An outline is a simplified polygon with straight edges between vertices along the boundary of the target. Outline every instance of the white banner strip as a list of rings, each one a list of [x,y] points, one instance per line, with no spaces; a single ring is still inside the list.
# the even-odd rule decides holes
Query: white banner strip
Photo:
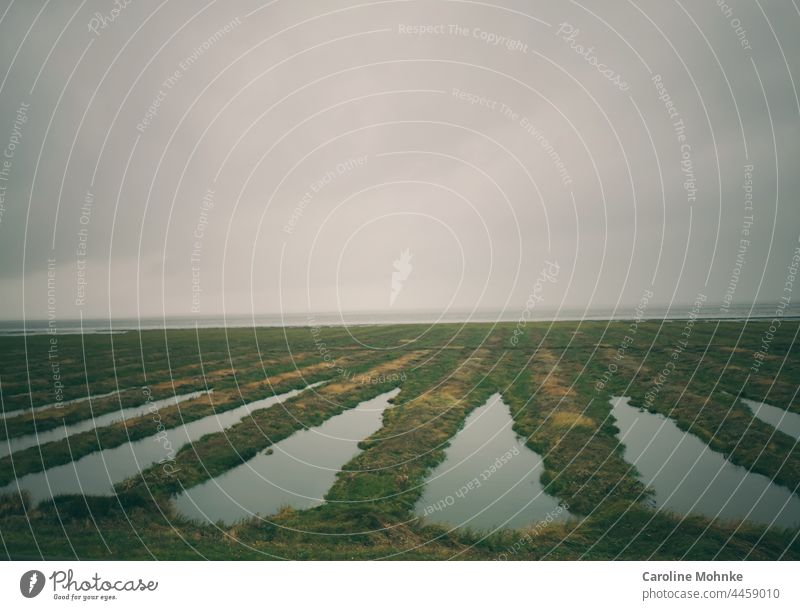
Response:
[[[0,597],[3,608],[87,607],[136,608],[192,608],[186,604],[198,603],[200,608],[250,608],[254,602],[261,608],[374,608],[378,609],[481,608],[576,608],[580,607],[641,608],[799,608],[797,564],[789,562],[557,562],[543,563],[497,562],[86,562],[7,562],[0,567]]]

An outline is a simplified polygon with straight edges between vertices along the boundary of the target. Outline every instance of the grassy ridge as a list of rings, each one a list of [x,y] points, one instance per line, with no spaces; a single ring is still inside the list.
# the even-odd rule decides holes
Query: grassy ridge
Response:
[[[45,405],[56,401],[53,392],[53,364],[58,364],[58,373],[64,385],[63,400],[79,399],[89,395],[103,394],[121,387],[131,387],[168,381],[177,376],[200,376],[202,364],[207,371],[217,367],[246,368],[274,359],[287,360],[289,355],[318,353],[318,343],[308,328],[298,329],[264,328],[253,329],[240,328],[227,330],[223,329],[130,331],[118,335],[88,334],[83,337],[73,334],[57,336],[57,351],[54,358],[50,358],[50,335],[0,337],[0,376],[3,392],[3,410],[10,411]],[[346,328],[326,328],[323,333],[325,342],[336,345],[339,351],[363,349],[351,343]],[[375,342],[392,341],[383,337],[397,332],[392,326],[374,330]]]
[[[563,361],[557,365],[558,355],[544,348],[538,352],[527,368],[528,376],[524,375],[504,392],[504,397],[511,408],[515,431],[525,438],[528,445],[543,457],[545,469],[543,481],[548,492],[561,498],[573,513],[588,515],[610,503],[627,506],[640,500],[645,493],[644,486],[637,480],[635,469],[624,460],[610,413],[610,406],[603,396],[588,400],[574,387],[575,379],[568,373],[575,368],[573,362]]]
[[[328,503],[307,511],[287,511],[275,520],[282,536],[290,536],[298,543],[312,543],[317,533],[352,532],[348,539],[359,544],[378,545],[395,541],[398,551],[424,543],[415,525],[412,509],[422,493],[425,476],[443,460],[449,441],[462,426],[469,413],[484,402],[496,389],[485,376],[484,359],[489,356],[484,349],[480,351],[457,363],[452,356],[446,356],[435,364],[446,366],[430,369],[404,383],[393,408],[384,413],[383,427],[361,443],[362,452],[344,466],[326,497]],[[291,533],[296,530],[314,533],[301,536]]]
[[[222,432],[207,435],[176,453],[170,473],[157,465],[117,485],[118,492],[126,495],[137,492],[155,496],[168,496],[222,473],[254,456],[260,451],[302,429],[319,425],[327,419],[397,386],[398,380],[364,384],[359,380],[336,380],[312,392],[304,393],[284,401],[281,405],[257,411],[247,416],[240,422]],[[399,373],[419,359],[422,354],[415,352],[394,358],[377,365],[362,365],[355,373],[371,377]]]
[[[168,380],[157,383],[151,382],[139,388],[135,387],[124,389],[113,395],[100,398],[87,399],[60,407],[52,407],[34,412],[28,411],[4,419],[0,432],[0,440],[30,434],[39,433],[52,429],[123,409],[143,405],[148,398],[153,401],[169,398],[179,394],[211,388],[221,390],[264,378],[265,371],[274,375],[319,360],[316,355],[300,354],[292,361],[277,359],[236,369],[228,367],[216,368],[205,366],[195,374],[173,372],[174,376]],[[123,386],[128,385],[132,380],[126,378],[117,380]]]
[[[335,374],[328,364],[316,364],[279,374],[266,380],[254,382],[232,389],[219,391],[160,409],[157,423],[150,413],[73,435],[68,438],[25,449],[0,459],[0,485],[4,485],[25,474],[38,472],[79,459],[94,452],[112,448],[156,434],[161,429],[171,429],[216,414],[220,414],[251,402],[303,387],[308,384],[329,379]]]

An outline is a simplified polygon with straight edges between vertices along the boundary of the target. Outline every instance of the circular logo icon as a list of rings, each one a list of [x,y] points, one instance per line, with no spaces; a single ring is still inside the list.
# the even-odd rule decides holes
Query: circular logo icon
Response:
[[[45,583],[45,576],[41,571],[35,570],[31,570],[24,573],[20,580],[20,590],[23,596],[27,598],[34,598],[43,590]]]

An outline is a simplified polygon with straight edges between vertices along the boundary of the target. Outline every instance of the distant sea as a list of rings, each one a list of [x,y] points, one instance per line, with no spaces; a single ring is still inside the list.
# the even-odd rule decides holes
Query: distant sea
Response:
[[[257,316],[241,315],[206,317],[124,318],[110,319],[56,320],[57,334],[94,333],[121,333],[133,330],[211,328],[327,326],[364,326],[386,324],[418,324],[484,322],[518,322],[522,311],[508,309],[504,311],[479,311],[475,312],[453,311],[444,313],[426,312],[368,312],[261,315]],[[530,322],[593,320],[598,321],[609,320],[622,321],[634,319],[637,312],[632,308],[594,308],[589,310],[563,309],[556,311],[541,310]],[[719,308],[708,305],[697,318],[710,320],[721,319],[729,320],[768,319],[775,317],[775,305],[764,305],[733,307],[722,313]],[[0,335],[44,334],[48,332],[48,320],[0,321]],[[645,320],[684,320],[692,306],[676,306],[668,309],[649,306],[645,314]],[[784,318],[800,318],[800,305],[785,309]]]

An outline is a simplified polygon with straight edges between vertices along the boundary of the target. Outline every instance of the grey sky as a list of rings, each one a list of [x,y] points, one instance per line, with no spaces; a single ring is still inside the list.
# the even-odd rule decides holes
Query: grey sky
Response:
[[[113,2],[0,2],[0,145],[6,166],[0,221],[0,318],[47,317],[48,260],[53,258],[55,307],[58,318],[230,314],[389,309],[394,263],[408,249],[411,267],[391,307],[395,310],[506,309],[512,317],[524,307],[547,260],[558,262],[560,273],[539,292],[541,309],[634,306],[649,288],[656,303],[691,303],[698,291],[708,295],[708,308],[718,308],[736,272],[733,304],[777,303],[800,232],[798,60],[800,15],[792,2],[615,2],[430,1],[355,3],[343,1],[154,2],[131,0],[111,21]],[[752,163],[753,224],[743,236],[745,167]],[[660,95],[667,92],[675,106],[672,120]],[[684,142],[673,124],[683,120]],[[91,192],[91,214],[81,214]],[[412,26],[437,26],[421,34]]]

